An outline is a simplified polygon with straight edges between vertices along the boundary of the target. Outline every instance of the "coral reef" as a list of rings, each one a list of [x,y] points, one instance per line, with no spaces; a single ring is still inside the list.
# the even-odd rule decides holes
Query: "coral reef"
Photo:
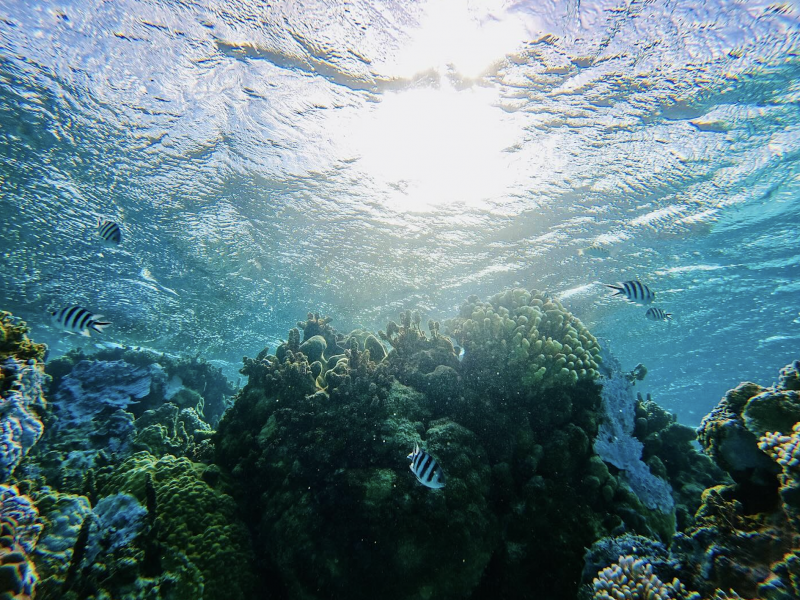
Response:
[[[0,393],[0,482],[7,481],[23,459],[42,436],[43,430],[41,416],[44,412],[45,403],[42,388],[46,381],[42,365],[34,359],[29,359],[23,362],[8,356],[0,365],[0,374],[4,388]]]
[[[69,374],[82,361],[113,363],[123,362],[133,367],[145,370],[151,377],[151,391],[143,397],[135,398],[139,402],[130,405],[129,410],[136,416],[149,409],[156,409],[166,401],[170,401],[182,408],[194,408],[213,427],[227,408],[234,389],[219,368],[198,357],[182,358],[139,348],[123,347],[104,348],[88,356],[82,349],[75,349],[63,356],[47,363],[47,371],[53,378],[52,391],[60,388],[61,378]]]
[[[635,405],[630,382],[624,374],[617,369],[604,379],[602,393],[602,404],[605,414],[594,443],[595,452],[605,461],[622,470],[628,483],[641,501],[650,508],[669,514],[675,507],[671,488],[668,482],[652,474],[648,466],[641,460],[643,444],[633,436],[635,413]]]
[[[265,565],[264,586],[284,588],[289,597],[320,598],[347,592],[349,597],[419,598],[424,597],[575,597],[584,547],[613,531],[633,531],[668,540],[675,526],[670,516],[646,507],[592,450],[602,416],[596,368],[600,350],[590,333],[560,305],[539,294],[515,290],[481,306],[492,311],[487,328],[464,325],[479,308],[473,300],[462,318],[448,322],[466,344],[463,361],[438,322],[429,319],[424,332],[422,315],[407,309],[378,336],[391,348],[387,356],[380,341],[364,330],[339,335],[328,320],[312,315],[294,328],[272,356],[266,348],[254,359],[244,358],[242,371],[249,379],[213,436],[218,466],[232,478],[234,495],[253,534],[258,563]],[[434,455],[446,473],[447,487],[430,491],[417,483],[404,459],[416,442]],[[523,329],[527,345],[540,343],[544,359],[521,352]]]
[[[645,559],[629,555],[619,557],[618,563],[602,570],[593,581],[594,595],[592,600],[700,600],[700,596],[695,592],[689,592],[677,578],[669,582],[663,582],[653,571],[652,565]]]
[[[0,483],[8,481],[22,460],[41,437],[43,430],[41,418],[46,406],[42,389],[46,383],[43,364],[46,346],[32,342],[28,337],[26,325],[7,312],[0,311]]]
[[[45,361],[47,345],[34,343],[27,335],[28,329],[25,323],[6,311],[0,311],[0,362],[10,357],[22,363],[32,359],[41,363]]]
[[[693,524],[675,536],[674,551],[681,556],[693,588],[706,595],[714,594],[717,588],[732,590],[745,597],[784,600],[797,597],[797,550],[800,546],[800,531],[798,527],[798,491],[795,462],[798,430],[798,371],[800,360],[782,369],[778,384],[766,389],[753,383],[743,383],[727,393],[714,410],[704,418],[698,431],[698,438],[707,454],[732,477],[734,484],[714,486],[705,490]]]
[[[233,600],[244,600],[252,597],[254,580],[247,532],[237,518],[234,504],[230,497],[212,484],[219,483],[218,469],[169,455],[158,459],[146,452],[138,452],[118,466],[98,469],[97,488],[103,498],[93,510],[100,522],[115,519],[114,514],[124,504],[126,515],[122,522],[129,530],[122,535],[119,530],[114,534],[121,550],[128,548],[121,540],[136,537],[134,521],[145,518],[141,507],[128,494],[145,505],[150,516],[149,546],[141,539],[141,556],[134,566],[145,571],[150,566],[160,578],[168,574],[175,587],[180,583],[181,591],[173,593],[175,598],[229,598]],[[111,547],[114,540],[106,539],[101,545]],[[194,581],[183,576],[192,573],[196,575]],[[104,502],[113,502],[112,506],[104,507]],[[92,552],[91,544],[87,549],[87,554]],[[103,573],[93,576],[100,580]],[[202,589],[198,595],[198,584]]]
[[[701,503],[701,495],[705,489],[721,483],[731,483],[730,478],[706,455],[698,451],[695,447],[696,433],[694,429],[677,422],[677,417],[660,407],[648,394],[646,399],[638,393],[636,405],[634,436],[643,443],[642,458],[654,474],[669,481],[676,504],[676,513],[677,527],[680,531],[690,525]]]
[[[577,318],[566,310],[561,303],[541,292],[514,289],[496,295],[483,303],[474,295],[461,307],[459,317],[445,321],[446,329],[465,350],[463,361],[486,386],[502,385],[510,391],[533,387],[541,391],[551,387],[576,383],[580,380],[592,380],[597,376],[600,359],[600,349],[596,339]]]
[[[0,518],[0,596],[5,600],[32,600],[35,594],[38,577],[35,568],[23,546],[19,543],[17,533],[15,520],[3,514]]]

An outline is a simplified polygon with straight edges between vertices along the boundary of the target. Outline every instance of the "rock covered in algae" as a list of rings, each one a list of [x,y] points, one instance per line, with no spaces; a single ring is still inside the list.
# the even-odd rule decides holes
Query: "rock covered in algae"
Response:
[[[800,512],[797,464],[800,454],[797,449],[800,429],[797,411],[798,361],[782,369],[778,385],[767,388],[751,383],[744,383],[729,391],[715,409],[703,419],[697,435],[705,451],[732,476],[735,484],[714,486],[705,490],[693,524],[675,537],[674,548],[681,556],[694,588],[706,595],[712,594],[715,588],[731,588],[744,597],[783,600],[797,597],[797,577]]]
[[[464,359],[465,363],[477,362],[483,367],[477,372],[486,385],[521,386],[534,386],[540,389],[561,385],[573,384],[580,380],[592,380],[597,376],[600,359],[600,348],[596,339],[581,322],[558,301],[541,292],[515,289],[492,296],[486,303],[473,296],[461,307],[458,317],[445,322],[447,330],[465,349]]]

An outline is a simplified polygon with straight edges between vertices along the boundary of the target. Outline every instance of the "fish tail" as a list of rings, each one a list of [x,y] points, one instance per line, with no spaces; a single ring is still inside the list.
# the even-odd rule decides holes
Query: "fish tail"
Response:
[[[100,321],[95,320],[88,326],[93,330],[99,333],[102,333],[104,328],[110,325],[110,322]],[[88,328],[85,334],[85,335],[89,336]]]
[[[615,291],[617,292],[613,295],[624,295],[625,293],[624,287],[618,285],[610,284],[602,284],[605,286],[611,289],[617,290]]]

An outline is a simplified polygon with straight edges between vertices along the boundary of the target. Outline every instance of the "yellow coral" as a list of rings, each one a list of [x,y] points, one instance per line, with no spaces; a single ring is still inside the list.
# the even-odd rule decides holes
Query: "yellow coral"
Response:
[[[27,335],[29,330],[25,323],[6,311],[0,311],[0,360],[12,356],[18,360],[25,361],[33,358],[43,363],[47,345],[33,343]]]

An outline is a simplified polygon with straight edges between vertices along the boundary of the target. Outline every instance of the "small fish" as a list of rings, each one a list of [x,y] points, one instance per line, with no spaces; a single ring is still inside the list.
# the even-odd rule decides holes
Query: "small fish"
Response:
[[[655,321],[672,321],[672,314],[664,311],[662,308],[652,307],[647,310],[645,315],[647,319]]]
[[[578,256],[585,256],[593,258],[607,258],[611,256],[611,249],[606,245],[595,241],[587,247],[578,250]]]
[[[87,310],[77,305],[74,305],[65,307],[58,311],[51,313],[51,320],[54,326],[69,333],[78,334],[90,337],[90,329],[101,333],[106,326],[110,325],[110,322],[101,321],[102,315],[94,315]]]
[[[98,236],[102,239],[104,244],[110,247],[116,246],[120,244],[122,240],[122,233],[118,224],[109,220],[98,220]]]
[[[638,303],[647,304],[652,303],[655,298],[655,293],[649,289],[646,285],[638,281],[627,281],[617,285],[609,284],[603,284],[607,287],[618,291],[613,295],[624,295],[629,301]]]
[[[414,451],[406,457],[411,461],[410,468],[416,477],[418,481],[427,487],[435,489],[443,488],[445,485],[445,477],[441,468],[433,457],[425,451],[420,449],[418,444],[415,444]]]

